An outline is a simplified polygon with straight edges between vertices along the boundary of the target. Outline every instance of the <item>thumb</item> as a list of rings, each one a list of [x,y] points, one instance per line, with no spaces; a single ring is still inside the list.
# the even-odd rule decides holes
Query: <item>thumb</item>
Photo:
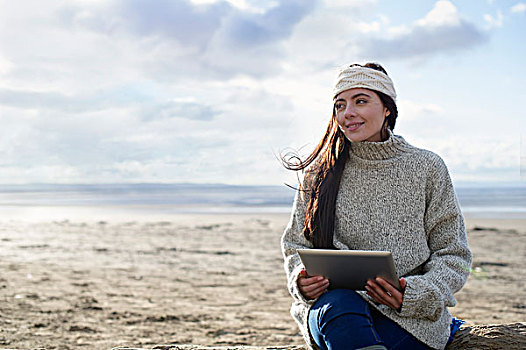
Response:
[[[400,278],[399,282],[400,284],[400,288],[401,286],[402,291],[406,291],[405,290],[407,283],[405,279],[406,278]]]

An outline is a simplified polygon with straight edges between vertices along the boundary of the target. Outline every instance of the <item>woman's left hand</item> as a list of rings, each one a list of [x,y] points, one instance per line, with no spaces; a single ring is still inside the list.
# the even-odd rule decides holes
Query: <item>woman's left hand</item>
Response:
[[[400,311],[401,307],[402,307],[403,297],[406,285],[406,282],[404,278],[400,278],[399,283],[400,283],[401,291],[397,290],[395,287],[385,280],[379,277],[374,280],[368,280],[366,286],[367,294],[373,298],[377,303],[386,305],[396,310]]]

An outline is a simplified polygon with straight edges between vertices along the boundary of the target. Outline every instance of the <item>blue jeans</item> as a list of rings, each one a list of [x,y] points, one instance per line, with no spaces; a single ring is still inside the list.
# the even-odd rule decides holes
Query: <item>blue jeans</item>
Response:
[[[421,342],[393,321],[383,315],[372,307],[359,295],[355,291],[344,289],[335,289],[323,294],[311,308],[308,317],[308,323],[311,335],[320,349],[325,350],[356,349],[412,349],[416,350],[423,349],[430,349],[427,345]]]

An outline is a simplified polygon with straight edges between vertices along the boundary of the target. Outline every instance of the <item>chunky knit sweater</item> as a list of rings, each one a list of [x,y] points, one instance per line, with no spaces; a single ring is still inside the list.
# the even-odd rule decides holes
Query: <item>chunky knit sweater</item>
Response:
[[[359,292],[371,305],[424,343],[435,349],[445,348],[450,331],[451,315],[447,309],[457,304],[453,295],[464,285],[469,274],[472,258],[467,242],[464,222],[447,169],[442,159],[434,153],[411,146],[400,136],[391,135],[386,142],[364,142],[352,143],[348,160],[344,169],[336,202],[334,245],[337,249],[384,250],[392,252],[398,276],[405,277],[407,283],[401,310],[397,311],[384,305],[377,304],[364,292]],[[308,330],[307,321],[308,311],[316,300],[306,300],[298,289],[297,278],[302,266],[296,250],[300,248],[312,248],[312,243],[305,239],[302,233],[308,200],[306,192],[297,192],[290,221],[282,237],[282,249],[289,290],[293,298],[291,312],[309,346],[315,347]]]

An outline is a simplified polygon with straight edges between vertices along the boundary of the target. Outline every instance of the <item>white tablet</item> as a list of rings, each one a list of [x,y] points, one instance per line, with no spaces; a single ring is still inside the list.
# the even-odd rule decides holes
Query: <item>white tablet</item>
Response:
[[[312,249],[298,249],[299,256],[304,265],[309,276],[321,275],[328,279],[330,283],[329,288],[334,289],[341,288],[357,290],[365,290],[365,286],[368,279],[373,279],[377,277],[381,277],[393,285],[400,291],[401,289],[397,275],[394,266],[394,262],[390,251],[340,250]]]

